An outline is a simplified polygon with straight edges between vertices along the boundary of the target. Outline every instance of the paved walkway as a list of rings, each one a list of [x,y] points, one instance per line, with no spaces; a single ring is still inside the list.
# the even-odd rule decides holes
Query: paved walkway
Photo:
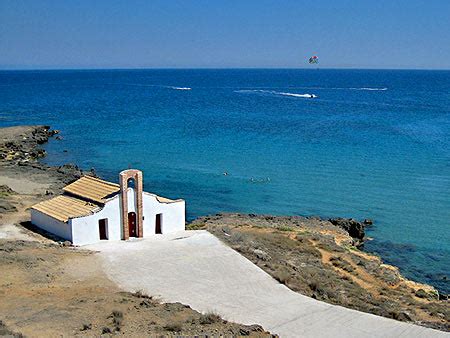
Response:
[[[321,302],[294,292],[278,282],[244,257],[219,241],[216,237],[205,231],[190,231],[125,242],[104,242],[83,247],[94,250],[98,250],[103,258],[104,267],[110,278],[125,290],[133,291],[142,290],[148,294],[158,296],[164,301],[184,303],[201,312],[214,311],[226,319],[245,324],[261,324],[265,329],[284,337],[445,337],[450,338],[450,334],[392,320]]]

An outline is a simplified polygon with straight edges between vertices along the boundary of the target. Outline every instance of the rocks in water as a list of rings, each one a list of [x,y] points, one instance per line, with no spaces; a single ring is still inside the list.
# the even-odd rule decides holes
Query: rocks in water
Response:
[[[47,142],[49,138],[58,133],[59,132],[50,130],[50,126],[37,126],[34,131],[33,129],[31,140],[33,140],[38,144],[43,144]]]
[[[365,234],[365,224],[354,219],[350,218],[351,219],[345,218],[333,218],[329,219],[330,223],[343,229],[355,240],[355,245],[357,246],[362,245],[364,240]]]
[[[81,172],[81,171],[77,165],[73,164],[65,164],[63,165],[58,167],[57,172],[64,174],[70,174],[75,175]]]
[[[373,220],[371,219],[364,219],[363,224],[368,225],[373,225]]]
[[[35,161],[39,158],[44,157],[46,152],[37,146],[47,142],[49,138],[55,135],[55,131],[50,130],[50,126],[37,126],[35,127],[30,127],[19,137],[15,137],[14,139],[6,141],[0,145],[0,159],[17,163]]]
[[[63,178],[63,182],[66,184],[72,183],[74,181],[82,177],[83,173],[83,172],[77,165],[73,164],[64,164],[64,165],[57,167],[56,170],[57,173],[62,174]]]

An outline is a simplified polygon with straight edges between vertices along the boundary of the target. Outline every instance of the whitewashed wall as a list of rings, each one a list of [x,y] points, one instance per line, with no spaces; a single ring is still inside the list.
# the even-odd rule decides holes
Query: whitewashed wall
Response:
[[[185,229],[185,201],[181,200],[170,203],[163,203],[158,201],[156,196],[152,194],[144,192],[143,194],[144,216],[144,224],[143,226],[144,238],[148,236],[155,235],[156,217],[157,214],[162,214],[162,233],[164,234]]]
[[[107,219],[107,234],[108,240],[122,240],[122,232],[120,206],[120,195],[116,196],[107,201],[102,209],[92,215],[77,218],[69,219],[69,224],[72,229],[72,243],[75,245],[83,245],[100,242],[99,227],[98,223],[100,219]],[[156,215],[162,213],[162,233],[164,234],[185,229],[185,202],[182,200],[171,203],[162,203],[158,201],[155,195],[144,192],[143,197],[143,204],[144,222],[143,226],[144,238],[155,234]],[[128,212],[136,212],[134,193],[133,188],[128,188]]]
[[[62,222],[39,211],[31,208],[31,223],[38,227],[67,240],[72,241],[72,232],[70,224]]]
[[[107,236],[108,240],[120,240],[122,237],[121,230],[119,197],[117,196],[107,202],[101,210],[91,215],[82,217],[69,219],[69,224],[71,224],[73,231],[73,245],[84,245],[94,243],[100,241],[99,226],[99,220],[107,218]]]

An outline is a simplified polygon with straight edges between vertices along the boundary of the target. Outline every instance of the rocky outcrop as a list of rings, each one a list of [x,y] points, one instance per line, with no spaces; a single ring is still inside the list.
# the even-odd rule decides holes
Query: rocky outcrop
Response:
[[[39,161],[40,158],[45,157],[46,151],[40,147],[51,138],[60,132],[56,130],[51,130],[49,126],[19,126],[13,127],[1,128],[0,145],[0,167],[9,171],[9,175],[41,175],[43,171],[52,178],[52,187],[48,192],[49,195],[59,193],[62,187],[74,181],[84,175],[89,175],[97,177],[94,168],[89,171],[84,171],[74,164],[67,164],[60,166],[49,166]]]
[[[354,240],[356,246],[360,246],[363,244],[365,235],[365,224],[354,219],[350,218],[332,218],[327,220],[334,225],[339,227],[345,230]]]
[[[51,137],[59,132],[55,130],[50,130],[50,126],[37,126],[33,127],[22,127],[21,133],[16,133],[11,137],[3,139],[0,145],[0,160],[11,162],[14,164],[21,164],[30,162],[34,162],[38,159],[45,156],[45,150],[39,147],[39,145],[46,143],[50,137]],[[11,130],[14,128],[8,128]]]

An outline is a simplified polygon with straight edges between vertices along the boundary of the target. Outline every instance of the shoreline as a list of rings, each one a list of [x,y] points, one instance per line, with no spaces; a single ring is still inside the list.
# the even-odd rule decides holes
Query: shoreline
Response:
[[[84,171],[75,165],[69,164],[56,167],[46,165],[40,161],[46,154],[40,147],[59,132],[52,131],[49,126],[21,126],[3,128],[0,148],[0,186],[5,185],[12,189],[16,194],[15,201],[1,200],[0,209],[7,214],[18,210],[15,203],[19,203],[24,210],[36,202],[53,196],[61,192],[61,188],[85,174],[97,176],[94,171]],[[236,243],[227,243],[228,239],[224,235],[224,226],[235,228],[235,224],[240,223],[237,232],[258,228],[261,223],[265,224],[263,231],[274,230],[277,236],[293,233],[297,236],[298,229],[314,232],[321,244],[327,243],[329,252],[339,251],[343,248],[354,253],[363,245],[365,238],[365,226],[371,224],[369,220],[362,222],[346,218],[324,219],[316,217],[298,217],[245,214],[219,214],[215,216],[198,217],[187,226],[191,228],[206,228],[225,242],[259,266],[263,259],[245,251]],[[411,287],[418,298],[435,302],[445,302],[447,298],[443,299],[434,287],[408,280],[398,272],[398,268],[384,264],[379,258],[379,266],[387,267],[383,273],[389,270],[394,271],[395,278],[403,281]],[[415,322],[422,325],[449,331],[448,318],[447,323],[439,324]],[[399,318],[392,317],[399,320],[412,321],[411,317],[405,309]],[[319,294],[310,294],[305,288],[302,293],[327,301]],[[29,216],[27,212],[20,214],[21,222],[29,220]],[[330,238],[338,244],[338,248],[329,243]],[[362,251],[365,256],[377,257],[372,254]],[[334,266],[342,270],[345,263],[340,262],[341,266]],[[323,230],[323,234],[314,231],[318,229]],[[287,279],[283,282],[289,287]],[[332,299],[327,300],[333,304]]]

